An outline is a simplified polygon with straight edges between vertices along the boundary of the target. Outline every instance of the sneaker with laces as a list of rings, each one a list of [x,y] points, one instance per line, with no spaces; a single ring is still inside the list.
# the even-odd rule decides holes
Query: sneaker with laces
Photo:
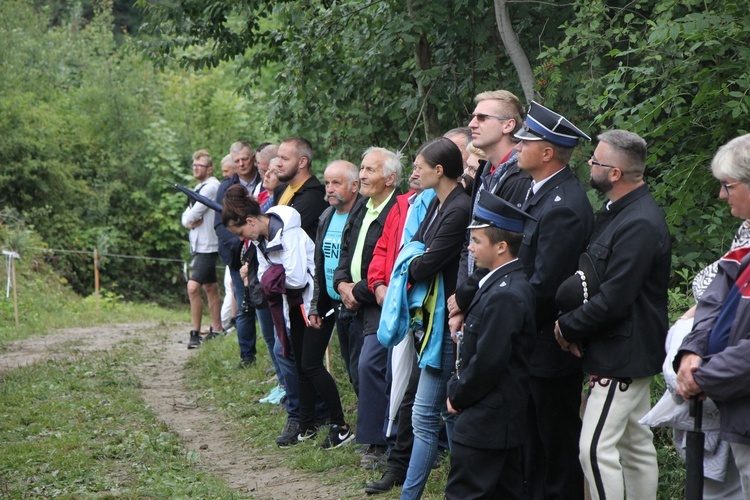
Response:
[[[298,436],[300,435],[300,431],[299,422],[295,421],[287,420],[287,421],[282,432],[276,439],[277,446],[282,447],[288,447],[298,443]]]
[[[331,425],[329,432],[321,447],[324,449],[333,449],[349,443],[354,439],[354,434],[351,430],[351,426],[347,425],[342,426],[336,425]]]
[[[188,349],[192,349],[196,348],[200,346],[201,342],[200,332],[199,331],[191,330],[190,333],[190,339],[187,346]]]
[[[306,429],[308,430],[300,431],[297,437],[298,442],[303,442],[312,439],[317,435],[317,431],[314,429]]]

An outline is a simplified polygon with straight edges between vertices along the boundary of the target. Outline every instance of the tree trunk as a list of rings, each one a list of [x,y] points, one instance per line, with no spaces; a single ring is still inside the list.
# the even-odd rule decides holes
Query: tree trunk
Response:
[[[494,0],[496,21],[499,32],[507,53],[517,72],[525,98],[529,102],[535,97],[534,86],[534,77],[532,68],[526,55],[511,24],[510,17],[507,4],[507,0]]]
[[[437,106],[429,101],[429,90],[420,79],[417,79],[418,92],[421,99],[425,101],[423,116],[423,121],[426,141],[438,137],[441,133],[438,118]],[[418,71],[423,71],[431,69],[431,48],[424,33],[421,33],[414,50],[415,56],[415,64]],[[412,19],[416,19],[417,14],[415,10],[413,0],[408,0],[407,5],[409,15]]]

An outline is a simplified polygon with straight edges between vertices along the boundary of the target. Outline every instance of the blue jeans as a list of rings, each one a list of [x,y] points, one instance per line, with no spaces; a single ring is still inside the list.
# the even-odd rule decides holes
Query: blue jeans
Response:
[[[447,383],[451,376],[453,361],[453,343],[449,334],[444,334],[443,341],[442,369],[436,369],[428,367],[421,370],[419,381],[412,412],[412,422],[414,437],[414,443],[405,482],[402,490],[401,499],[419,499],[422,495],[429,475],[437,455],[441,426],[441,413],[446,423],[449,445],[454,420],[453,416],[447,413],[446,401],[447,395]]]
[[[276,335],[272,319],[269,308],[257,309],[256,313],[261,332],[265,342],[276,374],[280,384],[284,385],[280,368],[274,352],[276,341],[275,335]]]
[[[236,319],[236,327],[241,360],[254,361],[257,355],[256,346],[256,333],[255,310],[251,306],[247,312],[242,312],[242,303],[245,296],[245,286],[238,270],[229,269],[230,271],[235,299],[237,301],[238,311]]]
[[[283,381],[283,385],[286,392],[286,401],[285,405],[289,420],[299,421],[299,396],[295,362],[291,347],[288,351],[289,357],[285,359],[282,355],[282,347],[281,342],[276,341],[274,345],[274,354],[277,361],[279,373],[281,374],[280,381]]]

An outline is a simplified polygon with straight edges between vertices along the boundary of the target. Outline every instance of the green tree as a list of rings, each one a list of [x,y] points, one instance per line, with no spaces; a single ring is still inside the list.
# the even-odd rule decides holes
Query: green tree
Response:
[[[216,0],[209,2],[178,1],[156,4],[144,1],[137,2],[144,10],[146,29],[153,37],[140,44],[158,63],[176,58],[181,64],[199,68],[230,60],[238,61],[238,75],[246,90],[253,88],[257,76],[268,68],[276,86],[271,102],[271,127],[282,135],[306,135],[315,143],[318,155],[329,159],[342,156],[355,160],[364,148],[373,144],[412,151],[421,143],[444,130],[466,124],[474,95],[483,89],[506,88],[521,95],[521,85],[498,32],[493,2],[486,0],[445,2],[377,0],[365,3],[350,0],[341,2],[290,0],[281,2]],[[552,44],[563,35],[558,30],[545,30],[546,22],[563,20],[574,13],[569,7],[553,9],[539,4],[514,4],[513,17],[524,47],[530,47],[535,58],[541,38]]]
[[[617,127],[633,131],[645,138],[650,146],[648,180],[658,202],[665,208],[674,242],[674,268],[691,267],[716,259],[728,246],[738,221],[730,216],[724,202],[717,202],[718,184],[709,172],[710,161],[718,147],[750,129],[747,116],[750,105],[750,15],[744,2],[733,0],[685,1],[663,0],[634,3],[595,1],[576,1],[576,19],[564,25],[566,39],[540,56],[545,63],[538,78],[546,83],[539,90],[557,104],[572,94],[582,114],[590,118],[592,130]]]
[[[190,165],[192,151],[207,148],[218,164],[231,143],[241,138],[256,143],[265,138],[263,106],[236,94],[236,83],[227,77],[233,70],[227,63],[211,70],[195,71],[170,66],[155,72],[152,63],[130,48],[132,41],[126,35],[119,44],[114,36],[111,6],[102,4],[90,22],[75,16],[54,26],[46,9],[35,9],[32,1],[10,0],[0,12],[0,68],[6,76],[0,84],[0,149],[4,156],[0,168],[0,207],[12,208],[39,233],[51,248],[91,252],[95,247],[105,253],[160,258],[180,259],[188,256],[187,234],[178,221],[186,199],[162,180],[193,184]],[[131,299],[158,297],[170,300],[184,295],[181,264],[106,257],[101,283]],[[57,256],[58,268],[78,293],[90,294],[93,287],[91,254],[62,254]]]

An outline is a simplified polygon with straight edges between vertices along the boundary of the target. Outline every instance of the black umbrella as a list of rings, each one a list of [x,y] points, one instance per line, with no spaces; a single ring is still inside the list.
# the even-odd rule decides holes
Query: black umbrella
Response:
[[[185,194],[190,198],[214,210],[219,213],[223,212],[222,211],[222,205],[207,197],[200,194],[181,185],[164,180],[166,182]]]
[[[685,496],[686,500],[703,500],[703,488],[704,478],[703,463],[705,435],[701,430],[702,422],[702,411],[703,403],[699,396],[691,397],[689,415],[694,418],[694,431],[687,431],[686,440],[686,481]]]

